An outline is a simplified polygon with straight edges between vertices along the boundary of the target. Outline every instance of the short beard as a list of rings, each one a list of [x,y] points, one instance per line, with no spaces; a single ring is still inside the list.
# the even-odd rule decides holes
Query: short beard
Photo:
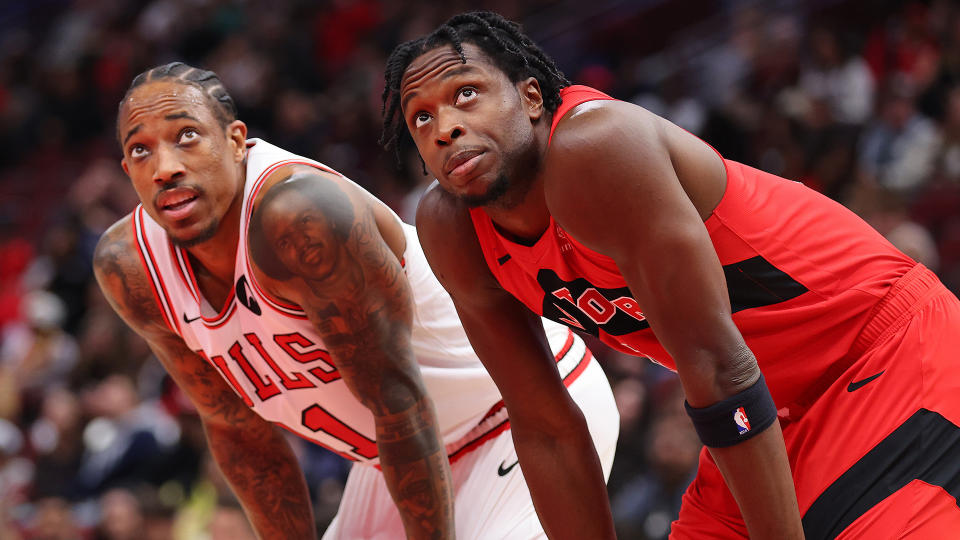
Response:
[[[178,238],[168,234],[168,236],[173,244],[180,248],[187,249],[196,246],[213,238],[215,235],[219,227],[219,221],[214,221],[207,227],[194,237],[186,240]]]
[[[506,195],[511,185],[511,183],[505,174],[500,173],[489,187],[485,193],[474,195],[463,195],[459,197],[468,207],[473,208],[490,205],[494,205],[498,200]]]
[[[516,208],[524,201],[532,186],[535,175],[535,169],[531,168],[529,162],[521,162],[524,166],[516,175],[508,176],[505,172],[500,172],[485,193],[477,195],[463,195],[459,197],[468,207],[473,208],[484,206],[501,210],[510,210]]]

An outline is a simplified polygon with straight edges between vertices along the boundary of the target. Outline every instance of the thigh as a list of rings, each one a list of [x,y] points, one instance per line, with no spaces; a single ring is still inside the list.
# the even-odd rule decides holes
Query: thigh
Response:
[[[466,540],[533,539],[546,538],[533,505],[513,444],[511,430],[506,430],[480,447],[456,460],[452,466],[455,494],[457,538]]]
[[[954,296],[945,294],[927,303],[903,327],[877,344],[830,389],[797,425],[787,428],[788,452],[797,457],[792,464],[807,539],[833,538],[850,526],[886,538],[892,533],[887,519],[902,519],[906,530],[929,521],[924,515],[936,493],[950,494],[955,509],[960,493],[960,348],[960,305]],[[886,513],[876,510],[881,506],[889,509]]]
[[[933,540],[955,538],[960,530],[960,510],[955,499],[940,487],[918,480],[914,480],[867,511],[837,536],[837,540],[852,540],[866,538],[879,538]]]
[[[348,476],[337,514],[323,535],[323,540],[353,540],[361,538],[372,540],[405,540],[405,534],[399,513],[388,490],[382,473],[370,465],[354,464]]]
[[[520,468],[512,441],[512,432],[508,429],[493,437],[452,463],[451,468],[455,501],[455,522],[457,538],[464,540],[540,539],[545,537]],[[337,515],[324,535],[322,540],[400,540],[405,538],[402,522],[380,471],[370,466],[354,465],[348,478]]]
[[[603,469],[605,480],[609,479],[619,434],[620,419],[615,400],[607,378],[598,362],[593,358],[583,372],[568,388],[569,393],[574,401],[580,408],[586,421]]]

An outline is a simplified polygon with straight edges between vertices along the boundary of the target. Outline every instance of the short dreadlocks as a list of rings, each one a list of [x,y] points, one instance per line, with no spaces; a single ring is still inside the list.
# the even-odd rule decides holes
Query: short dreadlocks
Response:
[[[400,142],[408,135],[400,105],[400,86],[403,75],[410,63],[425,52],[446,44],[452,45],[463,63],[467,62],[461,45],[466,41],[480,48],[511,81],[517,82],[531,76],[538,80],[543,95],[545,108],[553,113],[561,103],[560,90],[570,84],[553,60],[522,31],[520,25],[492,12],[477,11],[455,15],[426,36],[400,44],[393,51],[387,61],[385,71],[385,86],[382,97],[383,126],[380,142],[387,150],[393,149],[399,165],[400,161]]]

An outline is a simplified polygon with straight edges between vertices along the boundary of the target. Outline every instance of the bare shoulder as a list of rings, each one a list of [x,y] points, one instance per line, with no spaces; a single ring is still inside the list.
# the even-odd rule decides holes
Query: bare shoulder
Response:
[[[671,226],[675,222],[663,211],[675,201],[679,204],[686,198],[675,171],[665,135],[666,122],[638,106],[618,101],[587,102],[577,107],[560,122],[549,149],[544,169],[544,194],[552,216],[567,232],[592,249],[609,256],[640,248],[637,244],[638,227],[649,227],[652,222],[661,218],[656,228]]]
[[[423,196],[417,209],[416,222],[418,236],[433,272],[448,291],[462,302],[465,297],[480,299],[476,292],[482,290],[502,290],[487,266],[467,206],[441,188],[435,181]]]
[[[552,212],[563,214],[581,211],[584,200],[597,201],[602,209],[623,201],[625,195],[631,191],[636,195],[679,187],[694,204],[702,219],[706,218],[719,201],[726,186],[725,170],[722,159],[710,146],[693,134],[637,105],[620,101],[592,101],[577,106],[561,120],[554,134],[545,164],[545,193]],[[642,199],[656,204],[655,199],[647,197]]]
[[[114,224],[102,234],[94,251],[93,264],[95,275],[102,291],[114,309],[132,328],[145,337],[168,333],[158,306],[154,298],[149,279],[140,259],[132,224],[132,214],[129,214]]]
[[[435,180],[424,194],[418,206],[416,216],[416,224],[421,243],[439,247],[446,245],[454,245],[463,240],[472,239],[475,244],[476,239],[468,208],[460,201],[443,190]]]
[[[661,139],[663,126],[659,117],[634,104],[613,100],[598,100],[583,103],[570,110],[559,122],[554,132],[548,152],[546,165],[550,167],[551,177],[573,165],[577,165],[578,171],[584,165],[594,168],[603,168],[608,165],[616,165],[608,159],[620,155],[630,157],[624,150],[634,152],[657,145]]]

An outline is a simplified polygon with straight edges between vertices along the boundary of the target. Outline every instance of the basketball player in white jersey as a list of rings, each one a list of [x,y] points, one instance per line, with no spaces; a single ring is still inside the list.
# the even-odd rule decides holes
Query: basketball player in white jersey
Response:
[[[178,63],[155,67],[135,78],[119,108],[117,127],[123,154],[122,166],[143,203],[102,235],[94,261],[98,282],[116,311],[141,335],[200,412],[213,455],[261,538],[314,538],[310,499],[300,470],[279,426],[354,461],[337,517],[323,538],[541,538],[544,534],[518,465],[509,425],[526,421],[521,417],[508,418],[499,393],[470,346],[448,296],[429,270],[412,227],[404,224],[380,201],[335,171],[257,139],[248,140],[232,100],[214,73]],[[570,391],[548,396],[539,406],[582,411],[600,458],[584,465],[609,473],[618,431],[618,416],[606,377],[583,343],[564,327],[544,322],[555,362],[545,362],[541,376],[561,378]]]

